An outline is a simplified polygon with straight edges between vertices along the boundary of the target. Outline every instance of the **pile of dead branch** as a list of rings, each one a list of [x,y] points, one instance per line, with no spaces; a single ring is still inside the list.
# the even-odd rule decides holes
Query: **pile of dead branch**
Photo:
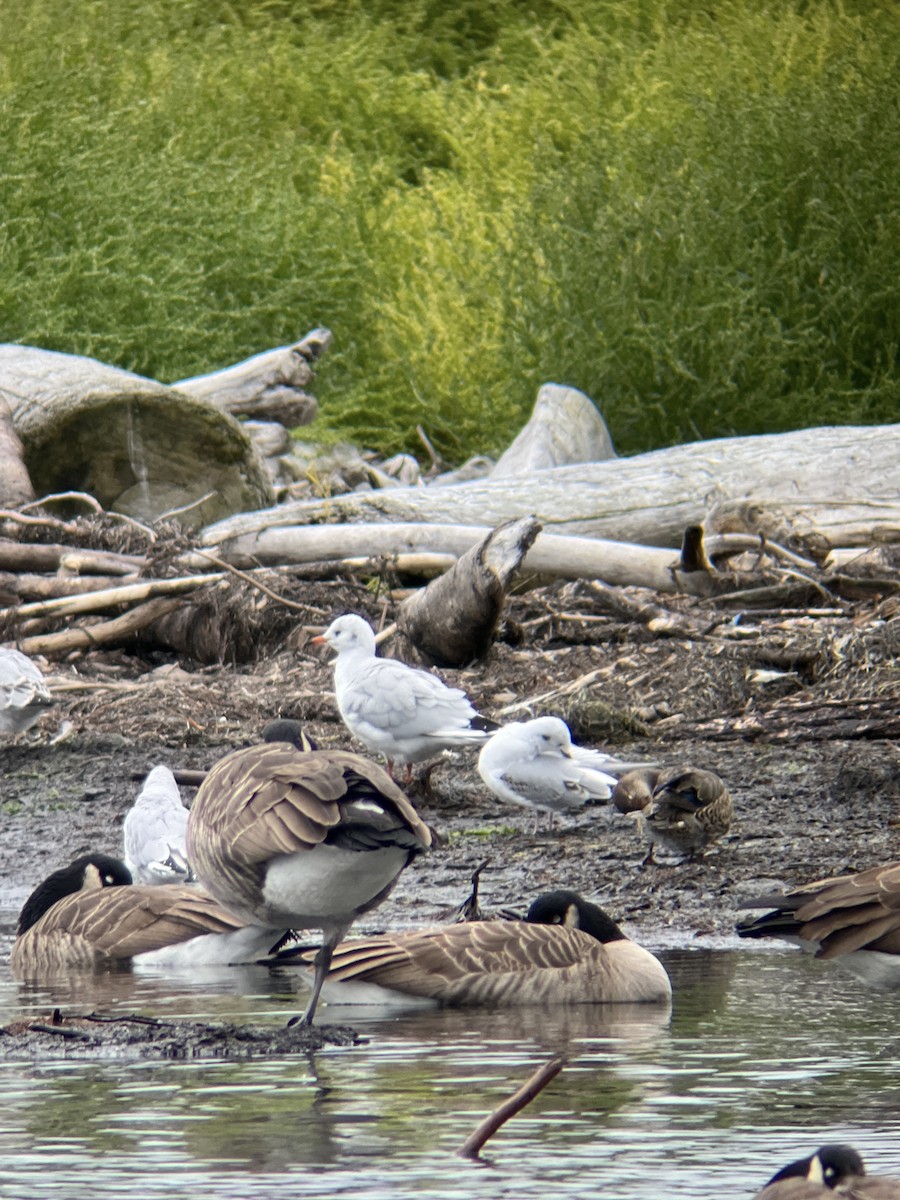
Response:
[[[530,554],[540,543],[540,524],[532,517],[504,523],[457,557],[441,556],[439,575],[432,555],[326,556],[316,563],[237,567],[170,522],[152,526],[104,512],[85,498],[88,516],[66,519],[49,515],[50,505],[0,513],[0,639],[49,660],[75,662],[94,650],[160,651],[193,665],[254,662],[292,644],[300,648],[338,612],[355,610],[396,631],[385,652],[451,667],[483,659],[494,645],[520,648],[533,657],[536,681],[525,696],[491,715],[514,720],[548,704],[565,714],[579,737],[615,743],[624,736],[694,734],[711,738],[897,738],[900,734],[897,706],[900,629],[900,547],[887,545],[846,558],[838,571],[760,537],[704,534],[698,526],[687,530],[681,552],[667,552],[671,579],[688,583],[681,591],[611,585],[589,575],[573,582],[530,567]],[[553,677],[553,655],[563,646],[622,648],[641,646],[639,661],[617,652],[607,663],[562,681]],[[553,541],[579,543],[565,558],[568,576],[592,539],[555,537]],[[548,685],[540,683],[540,663],[546,656]]]

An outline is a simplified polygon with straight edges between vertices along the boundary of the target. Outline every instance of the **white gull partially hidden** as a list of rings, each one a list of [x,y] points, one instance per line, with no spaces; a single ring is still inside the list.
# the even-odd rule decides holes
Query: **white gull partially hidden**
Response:
[[[395,660],[377,657],[375,634],[368,622],[358,615],[350,614],[337,618],[321,636],[311,639],[315,643],[325,643],[337,652],[334,675],[337,704],[346,727],[370,750],[385,755],[391,775],[395,761],[405,763],[410,776],[411,764],[433,758],[445,749],[486,742],[495,727],[493,723],[480,716],[461,689],[453,688],[429,672]]]
[[[556,813],[576,810],[587,804],[608,802],[617,781],[611,772],[621,773],[641,764],[625,763],[601,751],[579,747],[572,742],[570,730],[561,717],[543,716],[532,720],[503,726],[482,749],[478,763],[479,774],[491,791],[501,799],[523,807],[535,809],[535,832],[541,812]]]
[[[173,773],[165,765],[158,765],[149,772],[134,805],[126,815],[123,826],[125,859],[135,883],[149,885],[182,884],[193,880],[185,846],[188,810],[184,805]]]
[[[38,721],[45,709],[54,703],[41,671],[33,661],[20,651],[10,648],[0,648],[0,734],[16,734],[27,730]]]

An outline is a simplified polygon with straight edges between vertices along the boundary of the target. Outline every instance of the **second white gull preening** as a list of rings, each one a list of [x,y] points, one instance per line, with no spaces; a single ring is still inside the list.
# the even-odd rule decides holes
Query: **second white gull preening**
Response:
[[[590,803],[606,803],[618,781],[612,771],[622,773],[638,764],[622,762],[600,751],[579,747],[572,742],[569,728],[560,717],[544,716],[529,721],[504,725],[481,750],[478,763],[479,774],[491,791],[501,799],[535,811],[535,830],[541,810],[551,814],[576,810]]]
[[[408,775],[411,764],[435,757],[444,749],[485,742],[496,726],[479,715],[462,690],[450,687],[433,674],[392,659],[377,657],[375,634],[366,619],[350,613],[336,619],[323,634],[311,641],[328,645],[337,652],[334,674],[337,705],[345,725],[369,750],[384,754],[391,774],[395,762],[406,763]]]

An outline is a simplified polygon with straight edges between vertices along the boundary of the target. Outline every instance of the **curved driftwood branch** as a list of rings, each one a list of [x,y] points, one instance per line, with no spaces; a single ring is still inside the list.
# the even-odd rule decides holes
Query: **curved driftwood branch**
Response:
[[[289,428],[310,424],[318,414],[317,400],[303,390],[314,378],[313,364],[330,346],[333,337],[328,329],[315,329],[298,342],[261,353],[239,363],[209,374],[178,381],[170,386],[207,402],[233,415],[251,416],[261,421],[273,421]]]

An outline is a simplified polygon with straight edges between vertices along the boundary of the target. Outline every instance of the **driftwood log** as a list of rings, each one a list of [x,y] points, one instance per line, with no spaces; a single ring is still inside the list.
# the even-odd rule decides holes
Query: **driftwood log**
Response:
[[[7,399],[0,392],[0,508],[16,508],[35,499],[34,492],[24,460],[24,450],[20,439],[15,431],[11,408]]]
[[[440,488],[402,488],[296,502],[227,519],[203,530],[202,541],[209,546],[250,545],[262,531],[276,532],[278,527],[324,523],[401,523],[493,526],[531,512],[551,533],[610,539],[652,547],[679,546],[686,526],[704,523],[710,510],[728,501],[753,502],[763,511],[778,503],[791,505],[794,531],[812,530],[829,545],[844,545],[851,535],[862,545],[895,535],[900,526],[900,425],[868,427],[822,427],[780,434],[699,442],[620,459],[548,469],[527,476],[473,481]]]
[[[447,555],[463,556],[492,532],[485,526],[390,524],[351,524],[274,527],[237,537],[214,548],[215,556],[235,566],[352,562],[354,566],[383,557],[401,560],[406,568],[426,574],[432,562],[436,572],[449,566]],[[683,568],[679,550],[610,541],[598,538],[562,536],[540,532],[520,565],[523,574],[539,581],[547,577],[568,579],[599,578],[610,584],[643,586],[663,592],[684,592],[707,596],[712,590],[708,571]],[[761,539],[752,535],[720,535],[706,538],[703,546],[708,559],[761,550]],[[187,571],[203,570],[203,554],[186,553],[178,563]],[[784,555],[795,565],[813,565],[780,548],[770,547],[773,554]]]
[[[509,586],[540,529],[538,522],[530,516],[500,526],[462,556],[451,569],[408,597],[401,605],[397,615],[397,626],[430,665],[459,666],[483,656],[493,640]]]
[[[615,450],[606,425],[600,413],[589,397],[577,389],[550,383],[541,387],[530,419],[498,461],[490,475],[492,479],[530,476],[532,472],[570,464],[601,461],[615,457]]]
[[[171,385],[175,389],[211,403],[218,408],[235,416],[251,416],[258,420],[277,422],[288,428],[309,424],[314,420],[318,410],[317,400],[303,390],[314,378],[313,363],[331,346],[332,336],[329,330],[320,328],[312,331],[297,343],[267,351],[227,368],[202,376],[181,380]]]
[[[272,502],[272,494],[262,462],[238,422],[207,403],[143,377],[85,358],[22,346],[0,345],[0,395],[8,401],[35,491],[39,495],[68,491],[88,492],[106,508],[149,521],[173,510],[182,510],[184,523],[197,525],[227,514],[257,508]]]

